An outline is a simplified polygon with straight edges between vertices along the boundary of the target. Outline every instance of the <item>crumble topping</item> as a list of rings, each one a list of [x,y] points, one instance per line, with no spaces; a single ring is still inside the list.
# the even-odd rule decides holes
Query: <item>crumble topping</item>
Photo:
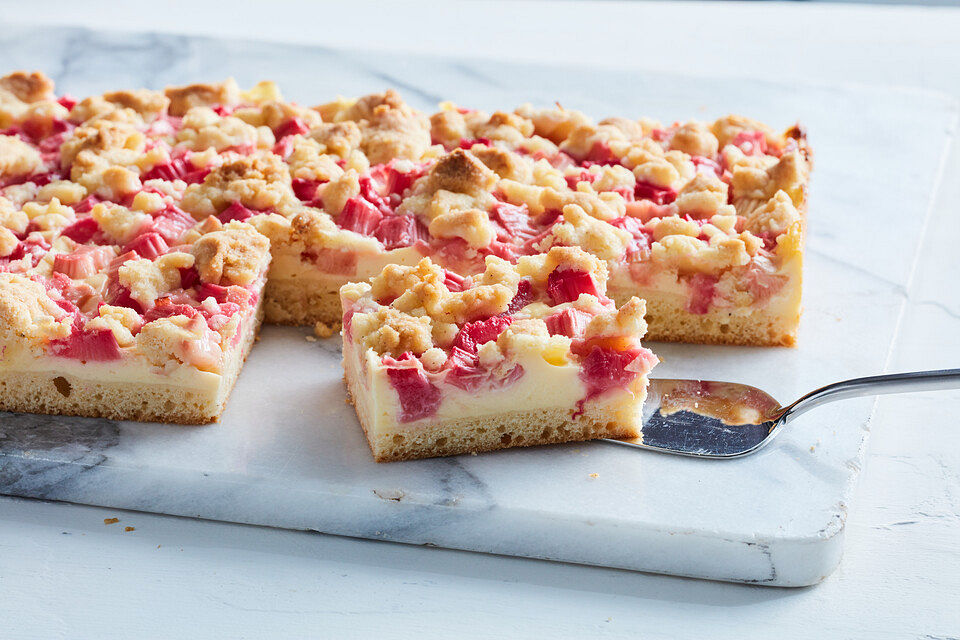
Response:
[[[385,104],[376,107],[368,119],[360,120],[360,126],[362,137],[360,147],[371,164],[380,164],[395,159],[419,160],[431,145],[429,127],[423,115],[409,113],[406,109],[393,108]]]
[[[0,273],[0,335],[7,339],[25,338],[30,340],[49,339],[64,337],[70,333],[70,322],[65,313],[50,297],[41,283],[23,275],[11,273]]]
[[[676,203],[679,213],[698,217],[705,214],[712,215],[718,212],[724,211],[727,206],[728,196],[728,186],[715,175],[699,173],[678,192]]]
[[[676,128],[670,140],[670,149],[684,152],[692,156],[711,157],[715,156],[719,149],[719,141],[704,122],[691,121]]]
[[[569,137],[575,129],[582,126],[589,125],[591,121],[586,115],[578,111],[564,109],[558,105],[557,108],[539,109],[530,104],[523,104],[515,110],[517,114],[529,120],[534,126],[534,131],[536,135],[544,137],[557,144],[561,143]]]
[[[136,344],[139,352],[152,364],[159,367],[165,366],[172,360],[182,363],[190,364],[203,371],[218,372],[222,353],[220,335],[208,328],[202,317],[196,316],[192,318],[185,315],[175,315],[170,317],[162,318],[145,325],[136,336]]]
[[[427,330],[393,326],[377,339],[393,351],[414,346],[431,371],[441,367],[437,350],[450,348],[465,323],[508,312],[524,280],[544,289],[552,272],[588,273],[595,301],[605,297],[607,273],[640,279],[646,266],[665,269],[684,282],[700,275],[715,283],[717,300],[748,305],[767,291],[779,265],[800,250],[804,193],[809,167],[802,133],[796,126],[782,135],[741,116],[665,125],[648,119],[607,118],[599,121],[561,106],[541,109],[529,105],[490,114],[445,103],[432,116],[419,112],[391,91],[309,107],[285,101],[274,83],[263,82],[244,92],[232,81],[153,90],[113,91],[79,100],[53,94],[53,83],[42,74],[17,72],[0,78],[0,271],[46,288],[42,304],[70,338],[60,353],[117,357],[118,350],[134,350],[144,326],[183,314],[168,332],[206,339],[194,326],[199,313],[212,332],[226,341],[257,296],[250,290],[268,264],[270,247],[328,274],[356,275],[358,259],[402,248],[429,257],[431,262],[380,275],[406,284],[380,283],[376,301],[429,325]],[[529,303],[506,334],[518,343],[544,334],[559,345],[565,336],[551,333],[548,310],[564,305],[595,316],[601,310],[576,300],[550,305],[541,300]],[[509,351],[493,343],[476,353],[485,366],[501,361]],[[213,349],[178,356],[170,346],[164,357],[203,360]],[[738,285],[740,277],[762,281],[764,287]],[[583,281],[561,284],[573,292]]]
[[[6,135],[0,135],[0,179],[4,178],[28,175],[35,173],[41,167],[42,161],[39,151],[17,137]]]
[[[359,195],[360,189],[359,176],[357,172],[351,169],[326,184],[322,189],[322,198],[326,212],[332,215],[336,216],[342,211],[348,200]]]
[[[28,73],[21,71],[17,71],[0,78],[0,88],[25,103],[34,103],[39,101],[53,99],[54,82],[41,72]]]
[[[292,207],[295,200],[290,186],[291,180],[288,166],[277,156],[263,151],[246,156],[225,155],[223,164],[212,169],[200,183],[188,186],[183,194],[182,207],[188,212],[199,218],[220,213],[230,205],[236,202],[255,211],[278,210]]]
[[[122,206],[111,203],[98,203],[90,210],[90,216],[98,225],[101,231],[118,244],[125,244],[135,236],[151,217],[145,213],[134,211]]]
[[[309,131],[308,137],[317,143],[317,151],[321,154],[329,154],[344,158],[348,157],[351,152],[359,148],[363,137],[359,127],[353,120],[333,123],[323,123],[316,126]]]
[[[745,228],[757,235],[766,234],[773,237],[777,237],[783,233],[792,225],[800,221],[800,215],[788,194],[784,190],[779,190],[766,203],[752,211],[745,213]]]
[[[208,107],[193,107],[184,115],[181,128],[176,137],[178,143],[192,150],[200,151],[211,148],[217,151],[234,150],[271,149],[275,141],[274,134],[268,126],[255,126],[248,124],[238,117],[230,116],[222,117]]]
[[[129,347],[134,345],[136,341],[135,336],[142,326],[142,317],[132,309],[124,307],[119,307],[103,304],[98,309],[98,316],[88,321],[86,325],[86,329],[103,329],[111,331],[120,347]]]
[[[736,139],[739,134],[744,133],[761,132],[769,145],[779,145],[782,141],[772,131],[768,126],[757,121],[738,115],[729,115],[717,119],[711,126],[711,131],[718,140],[720,148],[724,148]]]
[[[562,222],[554,225],[548,234],[538,245],[539,249],[545,251],[554,246],[579,246],[603,260],[616,260],[624,255],[632,239],[631,234],[589,214],[579,205],[573,204],[562,207]]]
[[[165,294],[181,286],[181,269],[186,269],[194,265],[194,256],[188,253],[175,252],[161,256],[155,260],[141,259],[126,261],[118,270],[119,282],[130,290],[131,297],[145,309],[152,307],[155,300]],[[199,240],[193,247],[196,252]],[[204,273],[201,269],[202,280]]]
[[[234,221],[225,224],[221,230],[212,232],[203,236],[192,245],[193,255],[196,259],[196,267],[202,281],[217,284],[227,284],[246,285],[251,284],[262,270],[263,266],[269,259],[269,240],[261,234],[250,224]],[[192,266],[190,263],[180,267]]]
[[[129,91],[117,91],[105,93],[101,96],[94,96],[88,97],[77,103],[69,113],[69,118],[72,122],[83,123],[98,119],[108,119],[126,121],[132,124],[139,124],[153,121],[166,113],[169,105],[169,99],[161,93],[144,89]],[[136,114],[137,118],[130,117],[129,113],[117,114],[124,109]]]
[[[364,349],[371,349],[380,354],[387,354],[398,357],[407,351],[419,356],[432,347],[432,322],[429,316],[417,317],[405,314],[392,307],[380,307],[375,312],[355,313],[352,319],[352,332]]]
[[[169,107],[169,114],[175,116],[183,116],[194,107],[231,106],[238,104],[240,97],[239,89],[235,81],[231,78],[221,83],[211,84],[193,84],[181,87],[168,87],[164,92],[166,97],[170,100]]]
[[[479,209],[467,209],[465,210],[452,210],[438,215],[431,220],[428,229],[431,235],[438,238],[451,238],[458,237],[464,239],[471,248],[483,248],[489,245],[495,238],[495,232],[487,214]]]

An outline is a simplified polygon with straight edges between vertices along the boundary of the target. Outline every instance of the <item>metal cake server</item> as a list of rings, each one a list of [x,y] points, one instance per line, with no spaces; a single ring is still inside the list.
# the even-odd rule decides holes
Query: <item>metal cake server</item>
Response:
[[[767,393],[754,387],[737,383],[695,380],[651,379],[644,407],[642,434],[640,438],[618,440],[605,438],[606,442],[671,454],[714,459],[727,459],[740,457],[754,453],[770,443],[789,421],[811,409],[832,401],[863,396],[960,388],[960,369],[945,369],[857,378],[827,385],[807,394],[790,404],[783,406]]]

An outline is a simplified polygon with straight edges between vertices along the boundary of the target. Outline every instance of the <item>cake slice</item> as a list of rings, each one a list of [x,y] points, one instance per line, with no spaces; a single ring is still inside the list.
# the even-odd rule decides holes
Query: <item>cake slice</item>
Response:
[[[483,273],[462,279],[426,258],[414,266],[390,265],[368,283],[349,283],[340,290],[343,313],[343,357],[346,385],[376,461],[403,460],[608,437],[636,437],[640,434],[642,404],[646,394],[647,374],[658,359],[639,343],[646,329],[643,300],[632,298],[618,308],[606,294],[607,264],[576,247],[554,247],[544,254],[520,257],[516,264],[488,255]]]
[[[30,233],[0,261],[7,270],[0,274],[0,410],[198,424],[213,421],[219,416],[257,333],[262,316],[260,298],[270,258],[268,241],[248,224],[233,222],[223,225],[214,219],[184,231],[170,247],[159,229],[169,229],[169,203],[152,215],[116,205],[96,204],[89,213],[78,213],[53,201],[34,217],[58,215],[74,218],[58,237],[45,236],[43,230]],[[135,221],[140,230],[126,239],[117,238],[120,220],[126,229]]]

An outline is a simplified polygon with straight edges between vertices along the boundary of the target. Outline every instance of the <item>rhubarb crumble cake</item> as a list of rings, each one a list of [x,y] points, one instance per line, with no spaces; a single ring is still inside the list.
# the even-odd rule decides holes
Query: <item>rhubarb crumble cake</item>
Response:
[[[493,255],[487,256],[483,272],[463,278],[425,257],[415,266],[389,265],[368,283],[349,283],[340,289],[343,307],[343,360],[347,386],[375,459],[382,462],[605,437],[638,437],[648,373],[658,359],[639,343],[646,330],[644,301],[634,297],[618,308],[606,294],[607,263],[577,247],[554,247],[541,255],[523,256],[514,263]]]
[[[17,72],[0,78],[0,408],[179,421],[208,421],[218,415],[263,315],[268,323],[339,325],[341,286],[370,279],[389,266],[417,267],[424,257],[456,277],[481,277],[493,257],[513,265],[560,248],[580,248],[604,264],[608,297],[623,305],[636,296],[646,299],[650,339],[769,345],[793,345],[799,313],[803,226],[810,153],[799,127],[780,134],[753,120],[730,115],[712,123],[590,118],[572,109],[530,107],[487,113],[444,103],[432,116],[412,108],[394,90],[308,107],[284,100],[275,84],[265,81],[244,92],[233,82],[105,93],[78,100],[54,93],[53,83],[42,74]]]
[[[146,91],[113,93],[79,102],[52,94],[52,83],[40,74],[13,74],[0,79],[0,232],[0,409],[200,424],[217,419],[255,337],[261,318],[261,296],[270,260],[269,240],[248,223],[188,214],[181,206],[186,183],[169,175],[178,153],[164,95]]]

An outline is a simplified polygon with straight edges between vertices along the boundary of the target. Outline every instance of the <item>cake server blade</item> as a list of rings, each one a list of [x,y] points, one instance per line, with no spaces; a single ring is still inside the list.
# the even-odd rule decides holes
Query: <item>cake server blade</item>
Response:
[[[892,374],[852,379],[835,383],[816,389],[784,407],[769,394],[755,387],[738,383],[699,380],[651,379],[644,405],[641,436],[637,438],[617,440],[605,438],[606,442],[664,453],[712,459],[731,459],[751,454],[768,445],[793,418],[825,403],[848,398],[885,394],[960,388],[960,368]]]

